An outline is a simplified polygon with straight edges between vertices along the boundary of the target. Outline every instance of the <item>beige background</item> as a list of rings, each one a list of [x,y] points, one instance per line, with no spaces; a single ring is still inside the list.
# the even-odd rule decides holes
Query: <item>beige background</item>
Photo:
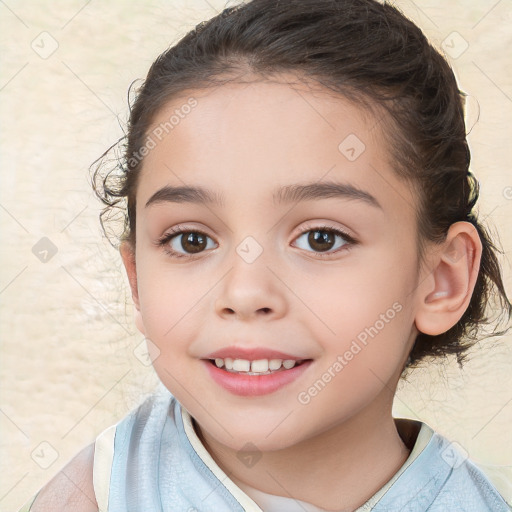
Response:
[[[200,21],[210,17],[225,4],[217,0],[127,2],[123,1],[12,1],[0,2],[0,42],[1,46],[0,103],[1,114],[0,257],[1,344],[0,417],[0,512],[16,510],[81,448],[92,441],[99,432],[125,415],[158,382],[138,347],[143,340],[133,325],[130,296],[118,253],[102,238],[98,218],[99,206],[88,185],[88,165],[122,134],[120,126],[127,118],[126,90],[133,79],[142,78],[157,55]],[[444,40],[462,89],[472,96],[469,116],[472,169],[482,183],[480,212],[501,234],[502,246],[509,257],[512,250],[512,193],[511,152],[512,83],[510,51],[512,44],[512,7],[509,1],[466,0],[404,1],[396,2],[439,48]],[[485,342],[472,352],[472,360],[461,373],[452,361],[417,372],[400,389],[395,405],[394,415],[419,418],[462,447],[476,463],[485,470],[508,500],[512,502],[512,336],[493,342]],[[44,264],[31,250],[44,236],[51,240],[58,252]],[[509,296],[512,291],[510,257],[502,258]]]

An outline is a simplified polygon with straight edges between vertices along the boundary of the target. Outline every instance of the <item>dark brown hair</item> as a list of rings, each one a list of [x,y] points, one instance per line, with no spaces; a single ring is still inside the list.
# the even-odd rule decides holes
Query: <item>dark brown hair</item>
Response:
[[[464,119],[464,93],[458,89],[455,77],[448,63],[428,41],[419,28],[395,7],[372,0],[254,0],[226,9],[212,19],[199,24],[176,44],[160,55],[152,65],[131,106],[127,135],[103,154],[93,176],[92,184],[98,196],[106,206],[99,217],[108,238],[105,221],[120,213],[123,220],[123,231],[120,237],[135,246],[136,194],[137,182],[143,162],[141,149],[147,140],[149,128],[158,111],[173,98],[184,95],[187,90],[215,87],[248,74],[263,79],[287,72],[341,95],[371,111],[385,115],[387,130],[383,130],[398,175],[412,184],[417,192],[419,205],[416,212],[421,255],[421,241],[443,242],[450,226],[457,221],[468,221],[477,228],[483,247],[480,271],[469,306],[458,323],[445,333],[435,336],[419,333],[405,368],[415,367],[421,360],[455,354],[461,368],[468,350],[477,340],[482,326],[503,319],[508,323],[512,309],[504,288],[497,256],[498,251],[487,231],[477,219],[474,207],[479,195],[479,184],[469,170],[470,158]],[[105,156],[114,148],[124,151],[113,167],[105,164]],[[487,316],[492,301],[495,306],[493,319]],[[502,335],[505,331],[494,330],[487,335]]]

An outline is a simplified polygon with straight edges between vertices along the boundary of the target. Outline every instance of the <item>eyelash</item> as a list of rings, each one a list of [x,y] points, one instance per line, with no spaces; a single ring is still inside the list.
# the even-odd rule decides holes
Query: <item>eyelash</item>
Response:
[[[313,253],[322,258],[327,258],[344,250],[347,250],[358,243],[352,236],[338,228],[326,225],[308,225],[295,239],[299,238],[306,233],[313,231],[325,231],[340,236],[345,242],[342,246],[335,251],[323,253],[313,251]],[[178,225],[165,234],[157,240],[156,245],[163,248],[165,253],[174,258],[195,258],[197,255],[186,255],[169,249],[168,243],[177,236],[184,233],[193,233],[203,235],[210,238],[207,234],[199,230],[191,229]]]

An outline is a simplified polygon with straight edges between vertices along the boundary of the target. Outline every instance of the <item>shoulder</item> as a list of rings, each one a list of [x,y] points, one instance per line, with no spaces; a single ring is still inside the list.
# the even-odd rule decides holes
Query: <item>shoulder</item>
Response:
[[[82,450],[51,480],[40,490],[35,500],[30,509],[30,512],[64,512],[70,510],[77,512],[98,512],[98,507],[95,496],[93,484],[93,473],[94,453],[95,443],[93,442]]]
[[[442,512],[476,511],[481,512],[508,512],[512,510],[487,477],[468,456],[467,452],[457,443],[449,440],[425,423],[421,422],[421,427],[413,446],[410,457],[400,474],[383,495],[378,498],[380,510],[411,510],[411,506],[417,511]]]
[[[487,476],[471,459],[466,459],[460,466],[454,467],[449,479],[438,495],[438,501],[442,504],[451,504],[455,495],[459,503],[471,510],[471,507],[479,506],[477,510],[493,512],[509,512],[512,510]]]
[[[431,510],[435,512],[439,510],[478,510],[484,512],[508,512],[512,510],[487,476],[468,456],[467,452],[456,443],[452,443],[440,436],[438,437],[443,442],[439,444],[442,449],[439,454],[439,465],[443,466],[447,476],[440,479],[441,484]],[[446,475],[442,471],[437,474]]]
[[[50,481],[38,493],[28,511],[33,512],[62,512],[71,510],[75,512],[98,512],[100,503],[104,508],[112,492],[111,485],[114,480],[124,489],[124,479],[128,465],[135,463],[130,454],[130,446],[135,445],[138,454],[141,445],[154,447],[160,445],[163,427],[168,417],[174,425],[175,398],[168,394],[155,394],[148,397],[121,420],[101,433],[94,442],[83,449]],[[93,479],[93,468],[95,473],[96,483]],[[114,496],[117,489],[114,484]],[[18,512],[27,512],[25,508]]]

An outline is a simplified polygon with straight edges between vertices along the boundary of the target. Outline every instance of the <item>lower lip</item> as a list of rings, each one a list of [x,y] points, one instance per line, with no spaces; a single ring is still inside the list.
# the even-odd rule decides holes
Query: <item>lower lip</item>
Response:
[[[241,373],[231,373],[218,367],[209,360],[202,360],[214,381],[230,392],[237,395],[244,396],[258,396],[268,394],[274,392],[295,380],[310,366],[312,360],[306,361],[299,365],[287,370],[283,370],[273,373],[265,375],[245,375]]]

